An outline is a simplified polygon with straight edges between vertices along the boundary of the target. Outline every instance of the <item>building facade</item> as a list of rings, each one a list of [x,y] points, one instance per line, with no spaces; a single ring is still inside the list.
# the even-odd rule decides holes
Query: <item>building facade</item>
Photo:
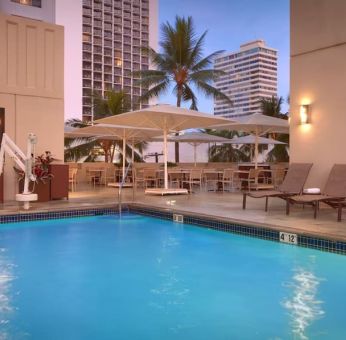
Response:
[[[260,105],[261,98],[269,98],[273,96],[277,96],[277,50],[266,46],[264,40],[258,40],[240,45],[240,51],[224,54],[214,60],[214,69],[223,71],[224,75],[220,76],[215,82],[215,87],[231,98],[232,104],[224,100],[218,99],[214,100],[214,114],[226,117],[241,117],[261,112]]]
[[[117,91],[124,90],[131,98],[133,109],[140,107],[138,100],[144,89],[138,86],[132,72],[149,68],[149,58],[142,54],[141,46],[150,46],[157,50],[158,42],[158,0],[18,0],[0,0],[0,11],[8,14],[20,16],[64,26],[65,32],[65,104],[65,119],[74,118],[89,120],[93,120],[93,109],[91,93],[95,91],[102,95],[108,89],[113,88]]]
[[[64,153],[64,27],[26,18],[0,13],[0,73],[0,96],[1,128],[22,150],[26,151],[28,133],[35,133],[37,137],[36,156],[50,150],[56,159],[63,159]],[[13,163],[10,157],[6,157],[4,176],[4,200],[14,200],[15,194],[18,189],[18,180],[13,169]]]
[[[83,119],[88,120],[93,120],[93,106],[91,92],[96,91],[102,95],[109,89],[122,90],[130,96],[133,105],[132,109],[140,108],[139,97],[147,89],[139,87],[136,82],[139,78],[133,75],[133,71],[146,70],[149,66],[148,56],[142,53],[141,46],[150,46],[157,49],[157,29],[158,23],[157,0],[83,0]]]
[[[343,150],[346,127],[346,108],[345,93],[346,71],[346,28],[345,24],[346,6],[346,1],[332,0],[291,0],[290,27],[290,46],[291,50],[290,75],[290,158],[291,162],[309,162],[314,163],[305,186],[310,187],[317,187],[323,189],[329,173],[333,164],[346,163],[346,154]]]

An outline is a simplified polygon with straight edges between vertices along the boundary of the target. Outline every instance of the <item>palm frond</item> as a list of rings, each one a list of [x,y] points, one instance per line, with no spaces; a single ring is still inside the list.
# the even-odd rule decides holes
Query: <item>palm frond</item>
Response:
[[[201,81],[197,81],[196,84],[199,90],[200,90],[204,93],[206,97],[211,97],[225,100],[229,103],[232,104],[232,102],[230,98],[221,91],[220,91],[214,87],[213,86]]]

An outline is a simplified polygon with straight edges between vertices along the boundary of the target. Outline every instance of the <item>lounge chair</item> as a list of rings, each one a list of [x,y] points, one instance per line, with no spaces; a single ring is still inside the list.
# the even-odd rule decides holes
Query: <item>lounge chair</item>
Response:
[[[268,209],[268,203],[269,197],[276,197],[281,198],[286,200],[288,197],[300,194],[302,191],[308,175],[310,170],[312,166],[312,163],[292,163],[290,166],[283,182],[278,188],[277,190],[251,191],[243,192],[243,209],[246,209],[246,200],[247,196],[254,198],[266,198],[265,205],[265,211],[269,210]]]
[[[338,221],[342,220],[341,219],[341,211],[343,206],[345,206],[346,194],[346,164],[335,164],[332,168],[329,175],[326,185],[322,194],[309,194],[297,196],[293,196],[289,198],[286,202],[287,206],[286,213],[289,214],[291,204],[297,204],[312,205],[314,209],[314,218],[316,218],[319,207],[320,202],[323,202],[334,208],[338,209]]]

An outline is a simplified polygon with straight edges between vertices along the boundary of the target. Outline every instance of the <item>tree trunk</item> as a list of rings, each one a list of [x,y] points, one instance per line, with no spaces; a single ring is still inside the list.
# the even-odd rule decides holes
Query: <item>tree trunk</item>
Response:
[[[179,154],[179,142],[175,142],[175,163],[179,163],[180,159]],[[177,107],[180,107],[181,105],[181,99],[182,93],[181,88],[178,88],[177,101]],[[180,134],[178,133],[174,134],[176,135],[176,136]]]

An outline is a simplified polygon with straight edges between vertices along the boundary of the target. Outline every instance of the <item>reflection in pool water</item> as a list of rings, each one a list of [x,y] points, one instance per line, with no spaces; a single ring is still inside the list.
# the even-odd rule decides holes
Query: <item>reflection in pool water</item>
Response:
[[[283,302],[284,307],[289,310],[291,320],[292,330],[295,337],[299,339],[308,339],[306,332],[308,327],[316,320],[322,317],[325,313],[322,308],[323,301],[317,299],[319,284],[320,286],[321,279],[315,276],[315,274],[310,270],[302,268],[295,268],[292,281],[286,285],[292,293],[292,296]]]
[[[13,271],[14,265],[10,263],[6,255],[6,248],[0,248],[0,339],[8,339],[9,337],[7,330],[7,328],[9,325],[11,315],[15,309],[12,305],[11,289],[12,283],[14,279]]]

